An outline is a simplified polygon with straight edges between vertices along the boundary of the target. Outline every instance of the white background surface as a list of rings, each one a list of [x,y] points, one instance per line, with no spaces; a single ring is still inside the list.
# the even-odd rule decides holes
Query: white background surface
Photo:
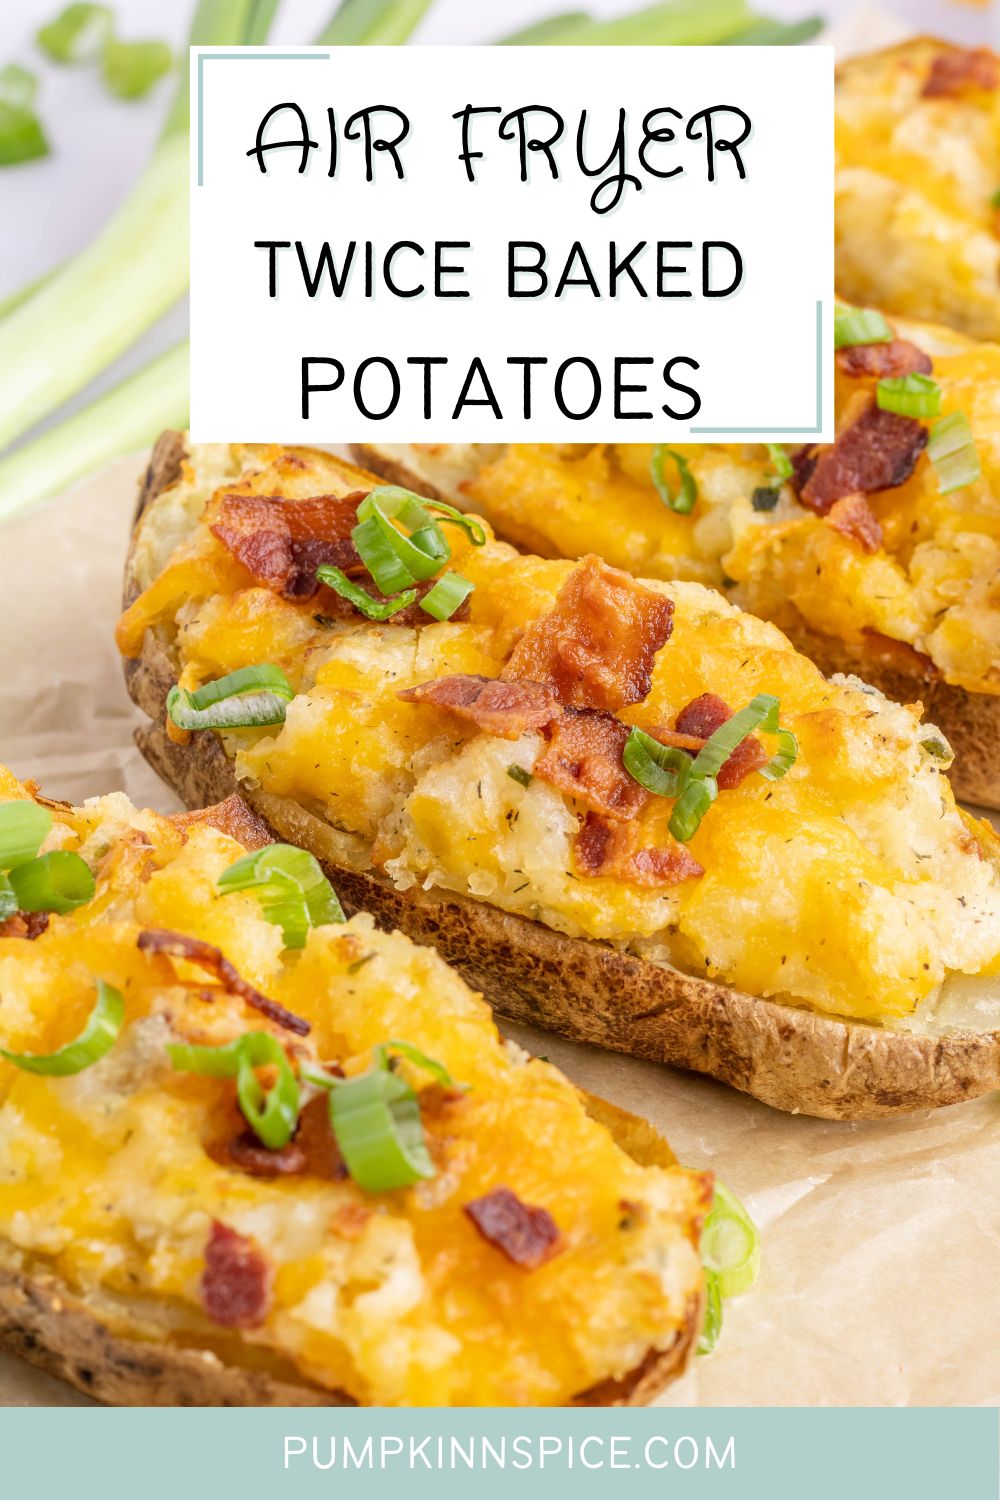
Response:
[[[62,0],[0,0],[0,63],[17,59],[38,70],[43,81],[40,105],[54,150],[48,160],[0,172],[0,298],[62,261],[85,243],[119,202],[152,148],[172,87],[165,81],[145,102],[125,103],[109,99],[91,69],[70,70],[44,65],[32,41],[36,30],[62,8]],[[417,34],[420,41],[453,43],[483,41],[570,6],[570,0],[438,0]],[[880,0],[880,9],[894,13],[912,30],[933,30],[969,42],[986,36],[989,24],[985,10],[956,0]],[[194,0],[112,0],[123,38],[163,37],[179,48],[184,42]],[[187,325],[186,309],[178,308],[74,403],[82,403],[184,336]],[[334,9],[334,0],[283,0],[271,40],[300,45],[324,24]],[[760,0],[760,10],[790,19],[817,13],[838,21],[858,11],[858,0]],[[641,0],[585,0],[594,15],[609,16],[635,9]]]

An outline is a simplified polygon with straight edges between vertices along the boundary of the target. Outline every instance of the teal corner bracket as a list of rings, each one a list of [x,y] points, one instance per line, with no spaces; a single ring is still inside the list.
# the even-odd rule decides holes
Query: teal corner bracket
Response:
[[[241,51],[224,53],[210,52],[199,52],[197,76],[197,187],[204,186],[204,149],[203,127],[204,67],[206,61],[311,61],[328,61],[331,53],[315,51],[292,53],[260,52],[245,49]]]
[[[691,434],[752,436],[770,433],[778,430],[792,434],[818,436],[821,431],[824,387],[823,354],[823,303],[817,299],[815,307],[816,322],[815,329],[815,380],[816,398],[814,426],[787,426],[781,423],[775,423],[766,427],[712,427],[692,426],[689,430]]]

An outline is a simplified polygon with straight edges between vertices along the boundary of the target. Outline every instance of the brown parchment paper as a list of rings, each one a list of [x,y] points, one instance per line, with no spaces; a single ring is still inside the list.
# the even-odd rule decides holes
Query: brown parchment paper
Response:
[[[778,1405],[1000,1404],[1000,1095],[900,1122],[846,1124],[782,1115],[713,1082],[563,1041],[549,1034],[509,1027],[520,1044],[546,1055],[585,1087],[649,1118],[667,1135],[682,1162],[713,1168],[744,1199],[763,1233],[763,1269],[755,1289],[727,1305],[720,1344],[663,1397],[663,1404]],[[78,801],[121,786],[137,803],[172,811],[178,805],[141,759],[130,738],[139,717],[127,698],[111,633],[117,614],[122,560],[141,460],[126,460],[56,502],[0,530],[0,756],[20,777],[35,776],[49,794]],[[87,1404],[68,1389],[16,1362],[0,1358],[0,1405]]]

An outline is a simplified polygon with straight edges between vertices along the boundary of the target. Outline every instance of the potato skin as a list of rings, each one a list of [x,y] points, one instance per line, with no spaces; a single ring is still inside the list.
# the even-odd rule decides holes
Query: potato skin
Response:
[[[282,840],[310,849],[321,860],[348,910],[368,910],[384,928],[398,928],[416,941],[434,946],[472,987],[483,992],[498,1014],[606,1048],[707,1074],[776,1108],[834,1119],[884,1119],[965,1101],[1000,1087],[1000,1033],[969,1033],[941,1037],[889,1031],[866,1023],[844,1021],[746,994],[598,943],[569,937],[539,923],[453,893],[401,892],[378,874],[337,865],[324,858],[321,822],[289,799],[241,787],[241,795]],[[165,698],[176,677],[163,642],[147,631],[141,657],[125,666],[130,695],[153,722],[136,733],[143,755],[190,808],[220,801],[238,789],[233,769],[215,735],[197,732],[186,746],[177,746],[163,730]],[[140,498],[139,517],[158,492],[157,475],[170,472],[178,435],[160,438]],[[130,553],[126,567],[125,604],[139,593]]]

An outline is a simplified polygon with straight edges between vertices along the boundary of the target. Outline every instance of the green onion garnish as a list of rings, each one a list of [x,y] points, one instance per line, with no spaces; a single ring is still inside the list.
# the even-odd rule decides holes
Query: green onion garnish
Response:
[[[377,600],[351,581],[341,570],[331,565],[324,565],[317,569],[316,577],[350,603],[369,619],[383,622],[414,603],[417,597],[416,588],[410,588],[385,600]]]
[[[942,396],[939,384],[929,376],[918,373],[912,373],[902,376],[881,378],[876,385],[876,400],[880,408],[898,415],[917,418],[936,416],[940,410]]]
[[[37,95],[38,83],[35,75],[17,63],[12,63],[0,68],[0,104],[16,109],[26,109],[32,106]]]
[[[783,482],[792,477],[794,470],[792,462],[783,446],[773,443],[769,443],[765,446],[774,471],[775,480],[779,483]]]
[[[97,1000],[83,1030],[75,1040],[51,1054],[18,1054],[0,1048],[0,1055],[20,1070],[43,1076],[70,1076],[78,1073],[95,1063],[111,1049],[120,1031],[124,1017],[124,1001],[120,992],[100,979],[97,983]]]
[[[531,783],[533,778],[531,773],[521,766],[517,764],[512,764],[507,769],[508,776],[523,787],[528,787]]]
[[[0,925],[18,911],[18,905],[17,898],[7,876],[0,873]]]
[[[772,485],[764,485],[754,488],[751,497],[751,504],[754,511],[763,512],[772,510],[777,506],[780,496],[780,487]]]
[[[0,102],[0,166],[15,165],[46,156],[49,152],[48,142],[40,122],[33,112],[25,106],[13,106]]]
[[[777,780],[784,776],[794,763],[798,753],[796,737],[779,724],[779,699],[771,695],[761,694],[712,733],[694,759],[678,747],[665,746],[637,728],[632,729],[624,747],[623,760],[626,768],[637,782],[654,795],[677,798],[668,826],[672,835],[681,843],[690,840],[718,793],[717,774],[739,744],[757,728],[778,738],[778,751],[758,773],[767,780]]]
[[[474,589],[474,585],[460,575],[450,570],[443,574],[420,602],[420,607],[439,621],[449,620]]]
[[[834,344],[836,349],[857,345],[893,341],[893,332],[883,315],[879,311],[837,305],[834,315]]]
[[[129,100],[143,97],[173,66],[173,57],[170,47],[161,41],[122,42],[111,39],[104,50],[102,68],[104,81],[110,92],[120,98]]]
[[[776,507],[781,487],[794,474],[794,467],[783,446],[769,442],[766,447],[774,471],[766,483],[753,489],[751,500],[752,508],[756,511],[770,511]]]
[[[52,826],[53,820],[51,811],[32,801],[20,800],[0,804],[0,869],[9,870],[34,858]]]
[[[960,412],[953,412],[941,418],[931,426],[927,452],[937,472],[939,493],[947,494],[973,483],[981,477],[981,467],[974,439],[966,417]]]
[[[10,872],[9,881],[17,899],[18,909],[25,912],[50,912],[64,914],[86,903],[93,897],[95,889],[94,875],[85,861],[76,852],[57,850],[21,864]]]
[[[192,693],[176,686],[168,694],[166,708],[171,720],[181,729],[192,730],[263,726],[285,722],[285,704],[294,697],[294,691],[280,668],[267,663],[240,669],[205,685]]]
[[[279,1150],[290,1142],[297,1128],[299,1105],[299,1085],[284,1048],[276,1038],[267,1032],[253,1031],[224,1046],[216,1047],[171,1044],[167,1049],[173,1067],[178,1071],[186,1071],[214,1077],[236,1077],[238,1105],[249,1126],[267,1149]],[[271,1087],[265,1091],[254,1070],[265,1066],[277,1068],[277,1078]]]
[[[712,1208],[704,1226],[701,1243],[703,1261],[707,1270],[717,1278],[721,1296],[727,1298],[747,1290],[757,1278],[760,1265],[760,1235],[743,1205],[721,1182],[716,1181]]]
[[[309,928],[346,921],[343,910],[335,891],[313,855],[288,844],[274,844],[244,856],[224,872],[218,881],[218,889],[223,894],[252,889],[260,901],[265,918],[281,927],[286,948],[303,948]]]
[[[98,57],[110,40],[113,21],[112,11],[106,6],[90,3],[71,3],[54,20],[39,30],[36,36],[37,45],[54,61],[70,65],[92,60]]]
[[[697,485],[685,458],[677,452],[668,448],[663,444],[654,445],[650,468],[651,476],[660,498],[668,508],[680,514],[690,514],[697,498]],[[674,494],[667,481],[664,470],[665,460],[668,456],[676,465],[680,481],[679,490]]]
[[[990,206],[995,209],[1000,208],[1000,188],[996,188],[989,198]]]
[[[706,1269],[704,1273],[706,1294],[706,1303],[703,1325],[697,1348],[698,1355],[707,1355],[713,1351],[720,1335],[723,1321],[722,1302],[718,1276]]]

